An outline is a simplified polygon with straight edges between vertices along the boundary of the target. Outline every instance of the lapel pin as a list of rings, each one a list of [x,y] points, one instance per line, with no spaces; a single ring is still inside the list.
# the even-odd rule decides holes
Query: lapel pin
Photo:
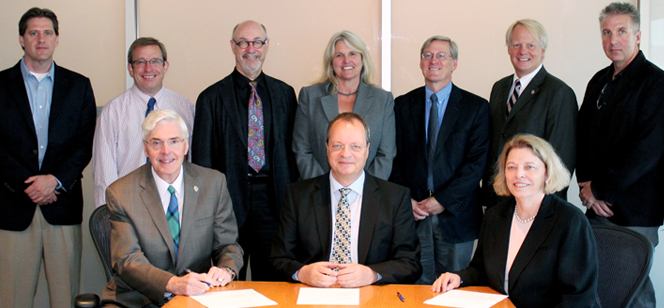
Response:
[[[197,186],[193,186],[194,191],[197,192],[199,191],[197,190],[199,190]]]
[[[531,90],[531,95],[534,95],[535,94],[535,90]]]

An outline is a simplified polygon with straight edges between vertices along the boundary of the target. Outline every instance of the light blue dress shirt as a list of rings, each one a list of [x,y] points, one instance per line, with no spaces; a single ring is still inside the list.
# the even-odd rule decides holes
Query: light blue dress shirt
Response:
[[[438,105],[438,127],[440,128],[448,103],[452,87],[452,81],[444,87],[434,94],[436,94],[438,101],[436,102]],[[425,127],[427,127],[429,121],[431,105],[432,103],[430,99],[431,95],[435,93],[426,85],[425,88],[425,101],[426,105],[425,112]],[[428,144],[428,131],[429,130],[425,129],[426,140]]]

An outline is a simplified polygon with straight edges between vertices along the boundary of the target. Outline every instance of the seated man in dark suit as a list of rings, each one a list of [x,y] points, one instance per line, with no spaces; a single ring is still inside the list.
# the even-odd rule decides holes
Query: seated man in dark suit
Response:
[[[177,113],[171,110],[155,110],[148,115],[142,125],[145,152],[150,162],[110,185],[106,191],[106,200],[111,213],[111,248],[114,276],[103,291],[102,298],[111,308],[116,303],[129,307],[154,307],[161,306],[174,295],[195,295],[205,292],[211,287],[229,284],[243,264],[242,250],[237,243],[238,235],[236,221],[225,177],[217,171],[201,167],[184,161],[189,148],[187,125]]]
[[[401,186],[378,179],[364,172],[364,167],[369,151],[369,127],[359,115],[352,113],[341,113],[329,123],[327,137],[327,153],[331,171],[327,174],[290,185],[287,189],[279,227],[272,246],[271,262],[282,279],[290,281],[299,281],[312,286],[327,287],[338,284],[342,287],[358,287],[372,284],[413,283],[420,277],[422,271],[419,261],[420,248],[411,207],[409,190]]]

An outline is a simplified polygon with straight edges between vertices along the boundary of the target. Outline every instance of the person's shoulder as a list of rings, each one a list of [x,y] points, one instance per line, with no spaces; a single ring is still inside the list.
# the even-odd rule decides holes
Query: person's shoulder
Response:
[[[417,96],[421,96],[423,100],[424,96],[424,86],[420,87],[416,88],[406,93],[395,98],[395,104],[400,104],[405,103],[415,98],[417,98]]]
[[[553,89],[556,89],[563,88],[567,90],[572,91],[571,87],[564,82],[564,81],[557,77],[547,71],[544,79],[542,83],[542,84],[547,86]]]
[[[365,186],[368,181],[373,180],[384,194],[396,195],[399,196],[410,193],[410,191],[407,187],[391,182],[373,176],[366,173]]]
[[[480,96],[468,91],[453,84],[453,87],[459,90],[462,95],[462,97],[465,101],[464,104],[472,104],[481,106],[485,104],[488,104],[488,101]]]
[[[582,220],[587,221],[587,219],[581,209],[577,207],[569,202],[553,194],[550,194],[545,197],[550,198],[550,203],[556,215],[560,216],[563,221],[567,221],[572,223],[576,223]]]
[[[281,80],[270,76],[264,73],[264,77],[269,85],[274,87],[274,86],[283,88],[290,89],[294,91],[293,87]]]
[[[88,77],[85,76],[77,72],[68,69],[58,65],[54,63],[55,67],[55,71],[56,79],[58,75],[66,76],[66,77],[74,82],[90,82]]]
[[[183,165],[185,173],[189,173],[190,175],[204,177],[206,181],[215,182],[221,182],[225,181],[225,175],[217,170],[201,166],[196,164],[185,161]]]
[[[229,75],[209,86],[204,90],[200,93],[199,98],[213,95],[217,95],[220,94],[221,88],[228,85],[228,84],[232,82],[232,74],[229,74]]]
[[[125,191],[129,188],[137,188],[140,182],[151,172],[148,164],[145,164],[126,175],[120,178],[109,185],[107,189],[111,191]]]
[[[510,74],[500,79],[494,83],[493,87],[500,86],[501,86],[505,84],[511,84],[514,74]]]

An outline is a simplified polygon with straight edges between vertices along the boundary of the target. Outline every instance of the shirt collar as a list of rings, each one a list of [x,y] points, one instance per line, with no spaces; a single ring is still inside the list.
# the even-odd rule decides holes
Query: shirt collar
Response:
[[[147,103],[151,97],[151,96],[148,95],[144,93],[139,89],[137,88],[135,84],[130,88],[130,91],[138,97],[140,98],[140,99],[143,103]],[[165,91],[164,92],[165,87],[161,86],[163,87],[156,93],[154,97],[158,104],[161,100],[163,96]]]
[[[349,188],[353,191],[357,193],[358,195],[362,196],[362,193],[365,180],[365,172],[363,171],[361,175],[350,185],[346,188]],[[329,176],[331,186],[331,190],[332,192],[336,192],[340,189],[345,187],[334,178],[331,172],[330,171]]]
[[[20,64],[21,71],[24,79],[28,77],[27,76],[31,75],[35,76],[29,70],[26,65],[25,62],[25,57],[24,55],[21,59]],[[54,80],[54,70],[55,64],[53,60],[50,67],[50,68],[45,78],[49,78],[49,76],[51,80]]]
[[[183,186],[183,166],[180,167],[180,172],[172,184],[168,183],[157,175],[152,165],[151,167],[152,174],[160,196],[165,192],[167,192],[169,186],[172,186],[177,190],[175,191],[181,195],[183,194],[182,190]]]
[[[526,88],[530,82],[539,72],[543,67],[543,64],[540,64],[534,71],[521,77],[522,78],[517,77],[517,73],[513,74],[513,84],[518,79],[520,80],[521,88],[522,90]]]
[[[438,100],[438,101],[442,103],[442,102],[447,101],[451,93],[452,86],[453,82],[449,82],[447,85],[437,92],[435,93]],[[427,100],[430,98],[433,93],[434,93],[432,89],[425,85],[425,96]]]
[[[253,81],[240,73],[235,67],[232,73],[232,76],[237,86],[241,88],[248,87],[249,87],[249,83]],[[265,85],[265,80],[263,71],[262,70],[253,82],[257,82],[258,87],[264,87]]]

